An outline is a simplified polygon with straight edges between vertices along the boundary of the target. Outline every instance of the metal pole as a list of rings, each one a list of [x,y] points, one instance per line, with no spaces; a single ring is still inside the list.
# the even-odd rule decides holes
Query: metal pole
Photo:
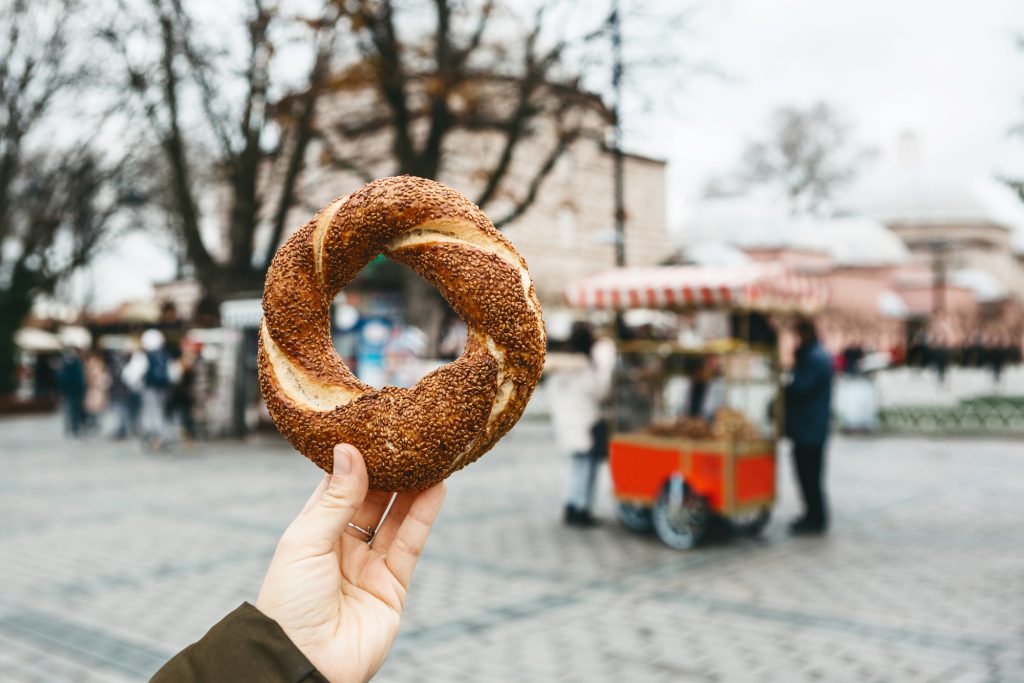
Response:
[[[613,127],[613,148],[614,202],[615,234],[615,265],[619,267],[626,265],[625,238],[625,220],[622,133],[622,81],[623,71],[620,0],[612,0],[612,11],[609,18],[611,33],[613,64],[612,69],[613,103],[612,109]]]
[[[934,255],[933,258],[933,315],[937,315],[943,312],[945,308],[946,270],[946,244],[942,242],[937,242],[933,244]]]

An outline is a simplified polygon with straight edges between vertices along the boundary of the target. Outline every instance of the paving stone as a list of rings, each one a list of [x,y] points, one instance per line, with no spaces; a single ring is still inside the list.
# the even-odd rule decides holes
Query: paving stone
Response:
[[[763,538],[717,542],[686,554],[668,549],[651,537],[629,534],[614,522],[610,497],[603,490],[597,511],[604,524],[588,532],[564,528],[559,519],[567,462],[556,453],[548,425],[527,420],[479,463],[452,478],[446,505],[416,575],[399,639],[378,680],[395,682],[626,681],[859,681],[1024,683],[1024,461],[1019,443],[992,440],[838,439],[830,446],[828,471],[835,526],[825,539],[789,539],[784,524],[797,510],[788,460],[780,458],[780,503]],[[275,438],[205,444],[168,456],[141,455],[131,444],[94,441],[73,447],[62,441],[54,418],[0,420],[0,681],[123,681],[144,679],[165,659],[195,639],[240,602],[254,599],[277,538],[318,481],[320,473]]]

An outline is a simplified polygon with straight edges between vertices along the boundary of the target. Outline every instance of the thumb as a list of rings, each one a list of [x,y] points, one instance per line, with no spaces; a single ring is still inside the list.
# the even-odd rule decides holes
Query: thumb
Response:
[[[317,500],[311,500],[307,507],[295,522],[300,527],[303,540],[311,542],[324,542],[333,544],[344,530],[362,504],[368,489],[368,477],[363,459],[358,449],[348,444],[340,444],[334,447],[333,458],[333,470]]]

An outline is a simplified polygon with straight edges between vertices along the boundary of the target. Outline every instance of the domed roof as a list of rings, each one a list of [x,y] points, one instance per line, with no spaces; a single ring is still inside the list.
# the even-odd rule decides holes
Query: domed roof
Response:
[[[866,212],[886,222],[912,222],[921,223],[982,222],[993,223],[1012,230],[1024,227],[1024,205],[1010,188],[995,179],[983,178],[961,182],[932,176],[923,172],[893,175],[888,183],[878,185],[860,207]]]
[[[881,222],[860,216],[849,216],[828,220],[819,224],[811,239],[817,247],[828,252],[838,264],[863,266],[878,265],[890,265],[904,263],[909,259],[909,252],[904,242]]]
[[[885,265],[905,262],[909,256],[905,244],[882,223],[862,216],[852,216],[828,219],[791,214],[785,201],[768,193],[762,193],[706,199],[696,205],[683,225],[683,236],[688,246],[687,253],[693,260],[703,263],[701,256],[712,259],[727,258],[719,246],[725,243],[744,248],[786,248],[809,249],[829,254],[837,263],[845,265]]]
[[[1003,300],[1007,295],[1007,290],[993,275],[980,270],[965,269],[952,272],[949,277],[950,284],[972,290],[979,302],[989,302]]]
[[[1024,247],[1024,204],[1014,191],[992,176],[959,172],[955,166],[929,155],[915,134],[907,131],[883,157],[866,169],[847,195],[850,205],[859,213],[871,216],[887,223],[905,222],[921,224],[932,223],[988,223],[1013,231],[1016,248]]]
[[[745,265],[751,261],[750,257],[740,249],[726,242],[706,242],[708,243],[694,244],[684,249],[686,260],[697,265],[718,266],[734,266]]]
[[[711,242],[726,243],[741,247],[779,247],[792,246],[794,241],[803,230],[800,220],[792,216],[785,201],[771,192],[756,191],[742,195],[733,195],[703,199],[693,206],[682,227],[684,241],[689,245],[698,245]]]

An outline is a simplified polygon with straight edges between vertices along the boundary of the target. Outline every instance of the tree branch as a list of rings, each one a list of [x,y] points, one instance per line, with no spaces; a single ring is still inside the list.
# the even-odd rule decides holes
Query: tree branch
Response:
[[[448,0],[435,0],[437,15],[437,28],[435,34],[435,72],[432,84],[428,91],[430,104],[430,128],[422,150],[418,155],[415,174],[430,178],[436,177],[442,162],[442,144],[445,136],[453,123],[448,105],[448,99],[455,75],[450,30],[450,9]]]
[[[380,76],[378,86],[384,99],[391,111],[394,131],[393,149],[400,172],[414,172],[416,164],[406,92],[406,80],[401,58],[401,51],[394,22],[393,6],[391,0],[382,0],[380,4],[380,16],[363,14],[363,18],[369,29],[372,42],[377,52],[376,59]]]
[[[216,103],[220,100],[220,94],[211,79],[209,62],[193,45],[190,38],[195,32],[191,21],[180,0],[171,0],[174,13],[180,28],[179,32],[182,53],[191,67],[192,76],[200,90],[201,96],[200,100],[206,119],[221,147],[221,157],[228,158],[234,154],[234,145],[226,124],[229,119],[223,108],[218,108]]]
[[[158,19],[161,32],[162,51],[160,65],[163,76],[163,98],[168,111],[168,128],[163,133],[162,146],[168,158],[172,173],[172,186],[181,216],[180,226],[190,259],[199,272],[209,273],[217,266],[203,243],[199,225],[197,204],[192,191],[184,141],[178,116],[178,79],[174,64],[176,45],[171,18],[162,9],[160,0],[151,0],[159,15]]]
[[[327,39],[317,53],[310,72],[308,88],[298,100],[299,114],[295,121],[294,141],[279,196],[266,252],[262,260],[263,268],[268,268],[284,233],[288,213],[295,201],[295,188],[305,162],[305,157],[309,144],[315,138],[314,119],[318,100],[329,69],[331,48],[334,40]]]
[[[456,64],[460,67],[464,67],[474,52],[479,48],[482,43],[482,39],[491,16],[494,10],[494,0],[486,0],[481,10],[476,27],[466,45],[457,51]]]
[[[577,129],[561,134],[556,143],[535,173],[528,186],[526,194],[513,208],[509,213],[494,222],[495,227],[499,229],[519,218],[529,209],[536,199],[541,187],[558,160],[562,155],[581,134],[581,131]]]
[[[323,151],[332,167],[341,170],[353,173],[365,183],[368,183],[374,180],[374,175],[365,164],[358,163],[356,160],[349,156],[344,156],[337,153],[326,136],[320,135],[319,137],[323,144]]]
[[[539,22],[531,32],[526,42],[524,74],[519,84],[517,103],[511,116],[507,121],[505,143],[497,161],[490,173],[484,187],[476,201],[477,205],[482,207],[490,202],[508,171],[516,148],[526,128],[527,122],[536,111],[530,107],[530,100],[536,89],[538,73],[533,63],[533,53],[535,44],[540,32]]]
[[[252,0],[255,14],[249,23],[249,57],[245,77],[248,88],[240,124],[243,146],[239,153],[224,160],[229,170],[232,187],[232,205],[228,229],[229,243],[229,268],[237,274],[243,274],[251,268],[256,227],[258,223],[260,200],[257,186],[262,155],[260,138],[265,122],[269,59],[268,33],[272,15],[262,6],[261,0]]]

